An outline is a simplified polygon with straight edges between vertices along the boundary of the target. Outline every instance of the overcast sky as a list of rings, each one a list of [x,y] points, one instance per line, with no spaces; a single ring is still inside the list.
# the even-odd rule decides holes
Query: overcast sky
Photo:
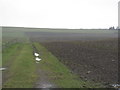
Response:
[[[0,26],[13,26],[30,27],[49,28],[107,28],[111,26],[117,26],[118,24],[118,1],[120,0],[0,0]]]

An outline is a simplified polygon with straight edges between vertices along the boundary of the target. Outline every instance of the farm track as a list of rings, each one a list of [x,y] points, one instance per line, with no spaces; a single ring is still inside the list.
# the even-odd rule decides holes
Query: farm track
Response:
[[[37,82],[35,84],[35,88],[55,88],[57,86],[55,85],[51,82],[50,81],[48,78],[48,77],[45,71],[44,71],[40,68],[40,64],[38,64],[42,62],[41,61],[37,64],[36,62],[37,67],[36,71],[38,76]],[[42,52],[38,50],[37,49],[35,45],[33,44],[32,43],[33,53],[35,53],[35,52],[40,54],[40,57]]]

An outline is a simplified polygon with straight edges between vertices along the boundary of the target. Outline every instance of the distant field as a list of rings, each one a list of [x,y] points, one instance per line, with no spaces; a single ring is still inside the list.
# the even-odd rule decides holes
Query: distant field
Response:
[[[21,39],[21,40],[25,38],[29,37],[33,39],[35,40],[33,41],[59,41],[57,40],[61,41],[65,41],[78,40],[94,40],[98,39],[113,38],[117,38],[118,36],[118,31],[116,30],[96,30],[92,29],[94,30],[89,29],[91,30],[85,29],[87,30],[82,29],[84,30],[78,29],[48,29],[32,28],[24,28],[10,27],[12,28],[7,27],[3,27],[3,32],[2,30],[3,38],[3,43],[7,41],[9,41],[15,39]],[[23,40],[24,42],[26,41],[24,40]]]
[[[55,84],[56,87],[68,88],[93,87],[107,87],[111,84],[117,83],[117,74],[116,76],[117,70],[117,52],[118,54],[117,47],[118,30],[95,30],[63,29],[44,29],[34,28],[2,27],[3,31],[2,32],[3,36],[3,40],[2,44],[3,48],[3,67],[7,67],[8,69],[3,73],[4,77],[4,82],[3,86],[6,87],[14,88],[18,87],[23,88],[21,87],[26,87],[30,88],[38,86],[42,87],[41,85],[37,85],[38,83],[43,84],[39,81],[44,79],[49,81],[54,84]],[[34,50],[33,45],[41,55],[41,56],[43,60],[39,64],[35,63],[33,53]],[[40,75],[41,70],[44,74],[40,76]]]
[[[109,38],[117,38],[118,36],[118,31],[116,30],[41,30],[40,28],[40,31],[34,31],[26,32],[26,35],[31,38],[34,40],[32,41],[38,41],[43,42],[41,41],[45,42],[44,41],[50,42],[55,41],[66,41],[81,40],[88,40],[86,41],[93,40],[99,40]]]

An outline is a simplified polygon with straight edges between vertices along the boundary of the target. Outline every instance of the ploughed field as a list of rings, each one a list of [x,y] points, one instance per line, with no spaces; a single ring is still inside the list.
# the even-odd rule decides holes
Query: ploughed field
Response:
[[[118,59],[117,52],[118,54],[117,45],[117,39],[107,39],[109,40],[91,41],[78,41],[60,42],[46,42],[42,43],[45,47],[63,63],[69,67],[72,71],[80,76],[80,78],[82,78],[86,80],[91,80],[96,82],[100,82],[104,84],[108,85],[112,84],[117,83],[118,77]]]
[[[44,46],[54,55],[74,73],[78,75],[81,79],[82,78],[87,81],[92,81],[100,83],[102,83],[107,86],[118,82],[118,44],[117,33],[113,31],[114,32],[109,33],[109,30],[108,33],[86,33],[88,32],[82,33],[72,33],[70,32],[66,33],[50,32],[30,32],[26,33],[31,39],[33,41],[39,42]]]

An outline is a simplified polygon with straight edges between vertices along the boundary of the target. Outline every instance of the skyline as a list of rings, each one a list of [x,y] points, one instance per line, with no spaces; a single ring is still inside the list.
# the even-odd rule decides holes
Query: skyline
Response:
[[[61,28],[80,29],[80,28],[82,29],[87,28],[85,29],[104,28],[108,28],[112,26],[118,27],[118,1],[120,0],[56,0],[58,1],[54,0],[1,0],[0,3],[0,8],[2,12],[0,15],[1,19],[0,22],[2,27],[3,26],[7,26],[24,27],[28,27],[47,28]]]

